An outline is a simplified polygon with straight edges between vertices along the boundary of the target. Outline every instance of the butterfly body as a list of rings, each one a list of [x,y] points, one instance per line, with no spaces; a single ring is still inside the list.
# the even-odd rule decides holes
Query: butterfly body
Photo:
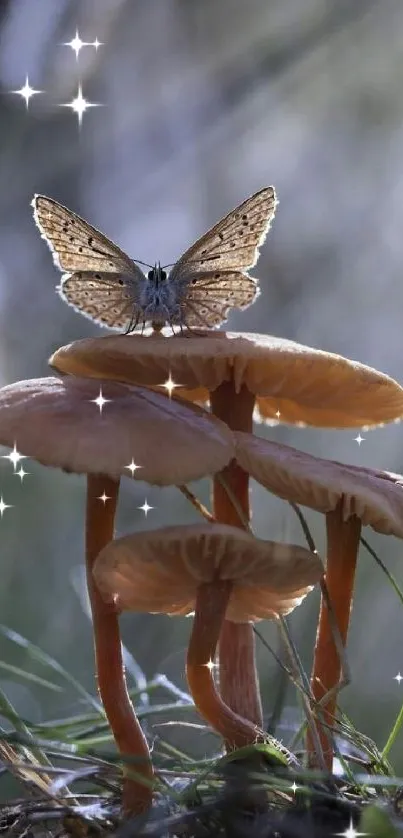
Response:
[[[183,328],[215,328],[225,322],[229,310],[233,308],[247,308],[259,295],[258,283],[246,271],[257,262],[260,244],[264,241],[274,215],[277,202],[274,187],[267,187],[249,198],[231,212],[196,242],[175,264],[169,274],[157,262],[147,274],[116,245],[84,220],[54,200],[38,195],[33,200],[35,222],[52,251],[56,266],[65,272],[57,290],[65,301],[90,319],[110,328],[131,332],[139,325],[151,324],[158,331],[166,324]]]
[[[139,299],[139,307],[143,313],[144,323],[151,322],[154,328],[163,327],[167,322],[176,325],[180,325],[180,306],[178,300],[178,293],[179,289],[174,283],[170,281],[169,275],[162,269],[160,263],[156,263],[153,269],[147,274],[146,281],[141,285]]]

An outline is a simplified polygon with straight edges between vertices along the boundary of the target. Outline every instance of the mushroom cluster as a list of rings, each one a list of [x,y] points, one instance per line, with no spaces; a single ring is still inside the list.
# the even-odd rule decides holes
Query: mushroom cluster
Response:
[[[130,815],[146,811],[152,803],[154,772],[149,747],[128,694],[122,659],[119,614],[124,611],[194,616],[186,661],[186,677],[197,709],[230,750],[265,739],[252,624],[290,613],[324,576],[323,563],[314,551],[295,545],[257,539],[250,530],[249,477],[282,499],[319,510],[326,516],[327,546],[325,582],[342,645],[346,644],[361,526],[370,524],[376,531],[403,537],[403,494],[399,476],[320,459],[253,435],[253,416],[304,426],[332,428],[372,427],[403,416],[403,389],[387,375],[343,357],[270,336],[210,331],[167,335],[159,329],[148,335],[119,335],[80,340],[56,350],[49,363],[58,376],[15,383],[0,389],[0,444],[12,446],[43,464],[87,476],[85,559],[92,614],[98,689],[117,747],[124,761],[123,808]],[[141,470],[131,476],[154,485],[184,487],[187,482],[204,477],[212,478],[212,511],[206,524],[172,526],[115,538],[114,525],[120,482],[129,462],[141,463]],[[308,764],[332,769],[333,745],[331,731],[336,710],[341,663],[326,600],[322,598],[311,680],[311,704],[318,713],[319,740],[311,725],[307,741]],[[173,396],[160,386],[167,378],[180,384]],[[100,389],[108,408],[93,410]],[[213,668],[218,648],[218,687]]]
[[[183,385],[175,392],[187,403],[210,403],[211,413],[233,431],[237,453],[213,479],[213,514],[216,522],[248,530],[250,522],[249,481],[251,475],[271,492],[288,501],[314,508],[326,514],[327,548],[325,580],[328,597],[322,596],[311,681],[312,703],[318,707],[320,738],[323,754],[318,754],[310,732],[307,741],[308,759],[311,766],[332,765],[333,744],[332,733],[341,667],[337,645],[326,605],[330,599],[341,642],[346,643],[361,525],[369,524],[378,531],[403,537],[403,493],[399,476],[335,463],[311,456],[252,435],[255,414],[266,421],[325,428],[369,428],[400,419],[403,415],[403,389],[397,382],[377,370],[340,356],[267,335],[208,331],[204,334],[188,335],[112,336],[79,340],[58,350],[50,360],[51,367],[62,373],[112,379],[154,388],[169,375]],[[224,619],[219,641],[219,679],[221,698],[239,716],[249,720],[259,728],[263,725],[261,701],[255,659],[253,623]]]
[[[93,409],[100,390],[95,380],[68,376],[61,379],[51,377],[18,382],[0,389],[0,442],[11,447],[17,439],[20,451],[43,464],[87,476],[87,492],[85,546],[87,581],[92,613],[98,689],[119,752],[128,760],[136,760],[136,770],[143,781],[132,780],[127,766],[123,797],[126,812],[140,812],[149,807],[152,793],[153,770],[148,745],[128,695],[123,665],[117,608],[113,602],[105,602],[93,580],[93,565],[102,548],[113,539],[115,515],[121,475],[129,475],[125,467],[132,461],[142,462],[141,479],[158,486],[176,485],[200,478],[222,468],[234,455],[234,437],[225,425],[199,408],[179,402],[144,388],[108,381],[102,382],[103,399],[108,400],[108,410]],[[102,503],[102,496],[109,498],[107,503]],[[161,446],[162,437],[166,444]]]
[[[236,440],[229,426],[197,405],[146,388],[103,378],[100,389],[108,409],[94,410],[100,382],[87,377],[66,375],[18,382],[0,389],[0,443],[11,446],[17,438],[20,451],[46,465],[87,476],[85,552],[88,589],[92,612],[98,689],[117,747],[124,760],[123,806],[127,813],[138,813],[148,809],[152,799],[153,768],[148,745],[127,692],[122,656],[118,617],[122,609],[173,614],[195,613],[186,666],[187,680],[198,711],[223,738],[229,750],[266,738],[259,721],[229,705],[224,695],[218,695],[211,668],[223,623],[249,625],[255,621],[289,613],[321,578],[322,566],[318,557],[302,547],[260,541],[237,527],[214,523],[188,527],[180,526],[114,539],[114,522],[121,476],[127,476],[127,463],[134,460],[143,464],[132,476],[157,486],[180,485],[224,470],[235,458]],[[129,772],[135,760],[136,778]],[[100,502],[106,494],[108,503]]]

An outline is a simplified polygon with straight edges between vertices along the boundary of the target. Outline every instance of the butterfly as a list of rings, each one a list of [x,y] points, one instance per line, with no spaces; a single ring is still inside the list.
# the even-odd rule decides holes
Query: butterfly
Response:
[[[57,290],[62,299],[77,310],[100,325],[129,333],[140,324],[144,327],[149,322],[157,332],[165,325],[193,328],[216,328],[226,321],[229,310],[233,308],[244,309],[253,303],[259,294],[258,282],[246,272],[257,262],[260,246],[264,240],[274,217],[277,201],[274,187],[270,186],[254,194],[233,210],[193,244],[173,266],[168,275],[158,262],[147,274],[115,244],[80,217],[53,199],[36,194],[32,202],[35,222],[51,250],[56,266],[65,273]]]

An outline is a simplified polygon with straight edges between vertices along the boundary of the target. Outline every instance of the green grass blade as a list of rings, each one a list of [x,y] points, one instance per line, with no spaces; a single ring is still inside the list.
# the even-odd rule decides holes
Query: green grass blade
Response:
[[[42,749],[34,744],[34,739],[28,727],[18,714],[13,706],[1,688],[0,689],[0,714],[12,724],[16,732],[20,734],[26,739],[33,757],[42,765],[50,765],[50,762]]]
[[[3,661],[0,661],[0,668],[7,672],[27,681],[31,682],[55,692],[62,692],[62,687],[24,670],[19,667],[13,665]]]
[[[23,636],[17,632],[0,623],[0,633],[13,643],[26,650],[30,657],[45,666],[57,673],[67,682],[98,712],[103,713],[102,707],[96,698],[92,696],[80,683],[53,658]]]

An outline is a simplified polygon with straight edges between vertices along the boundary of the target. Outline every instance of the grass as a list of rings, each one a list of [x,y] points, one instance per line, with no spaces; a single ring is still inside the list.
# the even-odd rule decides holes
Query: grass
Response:
[[[198,760],[172,746],[159,733],[152,746],[157,778],[156,802],[149,820],[121,823],[119,814],[121,763],[111,752],[111,738],[102,710],[94,697],[86,695],[88,711],[70,717],[34,724],[19,716],[4,693],[0,690],[0,716],[10,729],[0,731],[0,752],[3,763],[3,777],[9,772],[20,785],[21,798],[0,805],[0,833],[21,838],[30,830],[31,835],[62,835],[85,836],[115,834],[121,838],[185,834],[189,836],[270,836],[276,833],[292,838],[306,835],[311,838],[345,832],[352,826],[378,838],[403,834],[403,828],[399,827],[403,779],[394,775],[393,768],[374,743],[354,728],[346,717],[339,719],[337,739],[342,776],[328,779],[302,768],[301,753],[291,753],[270,736],[267,745],[250,746],[230,755]],[[130,690],[140,718],[151,723],[161,715],[170,716],[173,724],[191,724],[185,717],[194,708],[191,699],[163,675]],[[61,679],[74,684],[82,697],[84,691],[59,664],[20,636],[2,626],[1,630],[13,643],[24,644],[34,660],[40,659],[48,671],[45,681],[53,691]],[[13,676],[30,683],[30,674],[13,666]],[[167,700],[153,702],[156,692],[162,690]],[[293,746],[297,749],[298,741],[294,736]]]
[[[283,681],[291,678],[300,697],[302,724],[286,745],[268,734],[268,744],[247,747],[229,755],[222,755],[218,738],[216,756],[198,760],[164,740],[165,727],[196,727],[189,715],[194,709],[192,698],[161,674],[148,682],[135,660],[125,651],[127,670],[133,685],[130,693],[139,717],[148,732],[153,724],[152,756],[156,772],[155,804],[149,817],[123,822],[120,816],[122,762],[113,752],[113,741],[100,703],[59,663],[21,635],[0,624],[0,633],[16,646],[25,648],[28,658],[45,669],[42,678],[4,661],[0,667],[28,685],[35,683],[57,694],[69,683],[85,705],[85,712],[35,725],[19,715],[0,688],[0,781],[10,774],[20,789],[17,799],[0,804],[0,836],[33,836],[89,838],[99,835],[115,835],[119,838],[178,835],[188,838],[306,838],[324,838],[338,833],[350,838],[363,834],[383,838],[403,835],[403,778],[397,777],[389,758],[390,749],[400,734],[403,721],[402,706],[382,751],[341,713],[336,724],[335,748],[339,767],[338,774],[330,777],[304,769],[304,735],[309,718],[309,678],[304,672],[286,622],[281,623],[289,667],[281,663]],[[399,586],[370,547],[365,545],[384,571],[397,596],[403,601]],[[276,709],[277,723],[283,710],[281,700]],[[170,720],[158,723],[160,715]],[[136,773],[136,764],[131,761],[131,770]]]

